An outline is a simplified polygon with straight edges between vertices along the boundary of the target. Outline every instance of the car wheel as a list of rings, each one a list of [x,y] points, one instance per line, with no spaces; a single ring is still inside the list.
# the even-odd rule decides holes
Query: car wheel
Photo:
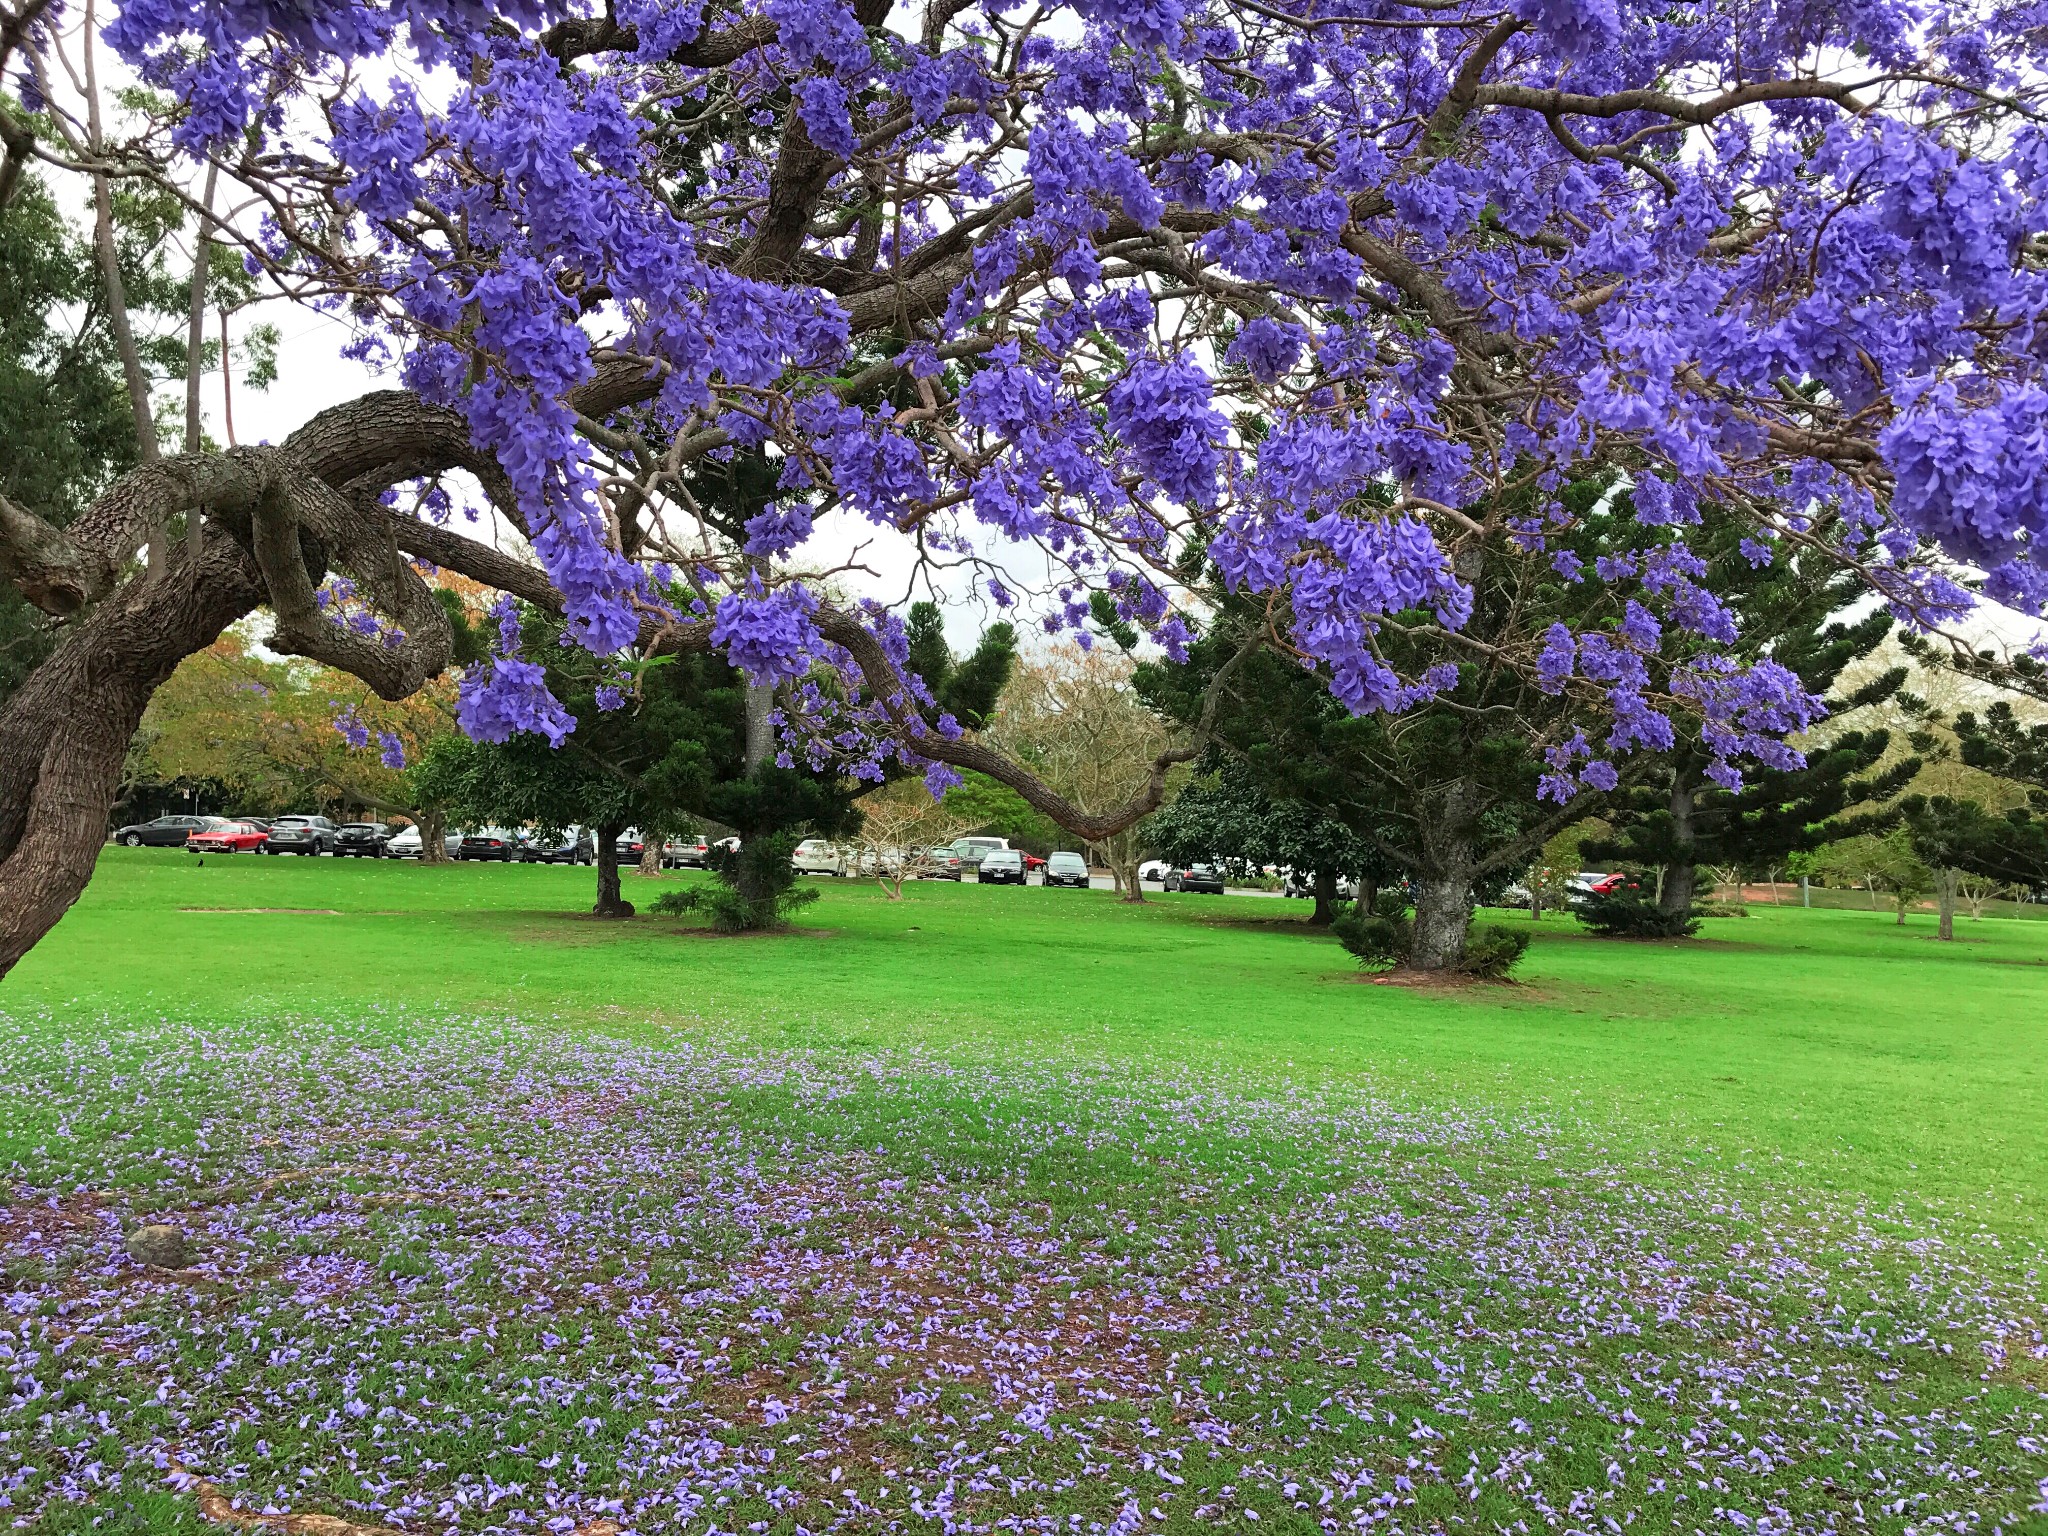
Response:
[[[138,834],[130,833],[121,840],[124,845],[131,848],[140,847],[142,844],[142,840]]]

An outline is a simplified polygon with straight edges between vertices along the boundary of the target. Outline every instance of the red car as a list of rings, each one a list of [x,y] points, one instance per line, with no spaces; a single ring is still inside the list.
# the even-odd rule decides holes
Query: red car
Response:
[[[209,828],[195,831],[189,834],[185,845],[188,851],[225,853],[260,852],[268,841],[267,831],[245,822],[226,822]]]

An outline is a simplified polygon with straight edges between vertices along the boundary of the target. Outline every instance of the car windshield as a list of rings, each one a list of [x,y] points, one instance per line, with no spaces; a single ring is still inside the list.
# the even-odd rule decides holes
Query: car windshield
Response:
[[[307,826],[311,824],[310,818],[296,817],[282,817],[274,825],[287,828]]]
[[[1068,853],[1054,853],[1049,860],[1049,867],[1067,871],[1079,872],[1085,870],[1085,863],[1079,855]]]

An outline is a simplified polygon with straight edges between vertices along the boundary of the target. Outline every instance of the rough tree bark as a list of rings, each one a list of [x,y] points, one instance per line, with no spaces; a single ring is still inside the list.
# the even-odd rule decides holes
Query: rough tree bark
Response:
[[[137,581],[98,605],[12,697],[0,717],[0,975],[4,975],[72,906],[94,867],[128,746],[151,696],[185,657],[215,641],[226,627],[254,609],[264,596],[260,576],[249,553],[223,533],[208,528],[194,573],[187,545],[181,545],[165,579]]]
[[[663,847],[661,838],[650,836],[644,841],[642,854],[637,867],[637,874],[644,878],[659,878],[663,871]]]
[[[1471,880],[1469,862],[1464,867],[1424,876],[1416,882],[1416,905],[1409,968],[1421,971],[1440,971],[1455,968],[1462,959],[1472,916]]]
[[[617,840],[624,830],[623,822],[597,827],[596,844],[597,896],[592,915],[606,919],[625,919],[635,915],[636,908],[621,895],[619,864],[617,854]]]

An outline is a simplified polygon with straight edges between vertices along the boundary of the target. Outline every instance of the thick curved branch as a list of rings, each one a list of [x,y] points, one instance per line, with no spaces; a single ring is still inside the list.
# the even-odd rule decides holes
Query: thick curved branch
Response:
[[[1653,89],[1624,90],[1599,96],[1502,82],[1477,88],[1474,99],[1476,105],[1526,108],[1550,117],[1561,115],[1611,118],[1642,111],[1694,126],[1704,126],[1739,108],[1775,101],[1808,100],[1833,101],[1859,117],[1869,110],[1850,85],[1822,80],[1772,80],[1745,84],[1700,102]]]
[[[668,63],[688,68],[714,68],[734,63],[748,54],[777,40],[779,26],[766,16],[749,17],[675,48],[668,56]],[[640,47],[637,26],[620,23],[608,15],[601,18],[574,18],[555,24],[540,35],[541,47],[564,63],[603,52],[634,52]]]

